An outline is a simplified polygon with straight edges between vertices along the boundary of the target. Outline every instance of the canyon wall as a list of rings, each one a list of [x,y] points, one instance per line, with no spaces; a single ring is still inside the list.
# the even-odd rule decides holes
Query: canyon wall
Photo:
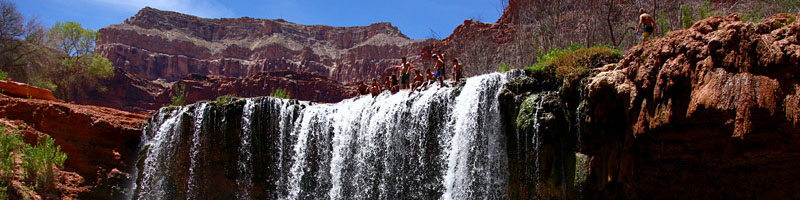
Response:
[[[368,26],[352,27],[335,27],[320,25],[300,25],[281,20],[255,19],[246,17],[233,19],[208,19],[146,7],[123,23],[100,29],[101,39],[96,48],[99,53],[108,59],[117,67],[148,80],[164,79],[168,81],[175,81],[191,73],[205,75],[222,75],[232,77],[243,77],[263,71],[276,71],[285,70],[316,73],[340,82],[352,82],[381,74],[388,67],[399,64],[400,58],[404,56],[413,57],[419,55],[419,49],[432,41],[410,39],[389,23],[376,23]]]

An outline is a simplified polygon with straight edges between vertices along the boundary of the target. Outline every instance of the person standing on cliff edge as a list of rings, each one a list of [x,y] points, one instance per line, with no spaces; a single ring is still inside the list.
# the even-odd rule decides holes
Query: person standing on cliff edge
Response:
[[[445,74],[444,67],[444,62],[442,58],[444,56],[440,56],[436,54],[433,54],[432,57],[434,60],[435,61],[434,68],[436,71],[437,72],[433,75],[439,80],[440,84],[440,87],[446,87],[446,86],[443,81],[444,77],[444,72]]]
[[[410,74],[411,66],[409,62],[407,61],[406,57],[402,57],[401,60],[401,85],[400,89],[406,89],[410,88]]]
[[[643,8],[640,8],[640,12],[639,21],[637,28],[637,33],[641,31],[643,34],[642,43],[644,44],[654,32],[658,30],[658,28],[655,22],[654,17],[647,13],[645,11]],[[642,32],[642,26],[643,28],[644,26],[644,31]]]

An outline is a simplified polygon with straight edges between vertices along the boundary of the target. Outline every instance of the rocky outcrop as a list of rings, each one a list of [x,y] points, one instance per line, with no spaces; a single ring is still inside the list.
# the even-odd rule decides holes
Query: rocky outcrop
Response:
[[[32,86],[22,83],[11,81],[6,81],[0,80],[0,93],[12,96],[25,98],[44,99],[42,100],[58,101],[53,95],[51,91],[41,88]]]
[[[77,103],[95,105],[113,108],[131,112],[148,113],[156,110],[165,105],[171,105],[171,97],[177,95],[178,87],[182,86],[185,88],[186,102],[188,104],[204,100],[214,100],[220,96],[229,95],[239,97],[250,97],[267,96],[277,89],[285,89],[294,99],[316,102],[333,103],[358,95],[352,86],[346,86],[315,73],[286,71],[266,72],[260,72],[241,78],[236,78],[224,76],[191,74],[173,83],[166,83],[162,81],[148,81],[117,68],[113,78],[102,83],[107,87],[105,91],[94,91],[89,93],[87,99],[76,100]]]
[[[797,15],[780,14],[758,23],[741,22],[736,15],[709,18],[698,22],[689,29],[673,32],[663,38],[630,49],[619,65],[594,77],[588,87],[586,118],[581,151],[593,158],[588,185],[595,193],[587,193],[592,198],[631,199],[644,198],[671,199],[689,196],[702,199],[724,198],[729,199],[797,199],[800,158],[800,122],[800,61],[800,23]]]
[[[150,112],[170,103],[171,99],[166,92],[170,85],[162,81],[151,81],[140,78],[135,75],[128,73],[121,69],[115,67],[115,75],[111,79],[105,80],[101,80],[101,84],[106,88],[104,91],[93,90],[87,94],[86,98],[82,99],[76,99],[75,102],[81,104],[101,106],[122,110],[130,112],[143,113]]]
[[[796,199],[799,158],[798,149],[800,126],[799,119],[800,64],[800,23],[797,15],[776,15],[760,23],[745,23],[733,15],[726,17],[714,17],[699,21],[687,30],[676,31],[662,38],[630,49],[620,63],[593,67],[584,78],[561,80],[533,71],[508,83],[499,97],[509,156],[509,192],[512,198],[584,199],[672,199],[688,197],[702,199]]]
[[[147,7],[123,23],[100,29],[101,39],[96,48],[99,53],[109,59],[114,65],[140,77],[150,80],[162,78],[168,81],[176,81],[189,74],[214,75],[223,75],[233,77],[245,77],[258,72],[285,70],[316,73],[340,82],[350,82],[377,75],[390,66],[399,64],[399,57],[412,56],[432,40],[413,40],[404,35],[395,27],[388,23],[376,23],[368,26],[356,27],[335,27],[319,25],[308,26],[296,24],[281,20],[254,19],[248,17],[233,19],[208,19],[172,12],[159,10]]]
[[[55,139],[55,143],[68,155],[63,171],[77,173],[78,177],[69,173],[60,173],[61,185],[66,194],[76,194],[81,198],[101,198],[108,199],[122,194],[125,183],[130,180],[130,172],[134,169],[133,161],[135,157],[142,131],[142,124],[147,116],[94,106],[84,106],[58,102],[34,99],[24,99],[0,95],[0,121],[21,128],[27,143],[35,143],[40,136],[45,134]]]

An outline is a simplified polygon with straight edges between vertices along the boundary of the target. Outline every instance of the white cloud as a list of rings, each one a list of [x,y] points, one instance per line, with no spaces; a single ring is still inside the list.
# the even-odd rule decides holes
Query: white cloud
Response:
[[[147,6],[158,9],[172,11],[208,18],[234,17],[234,13],[233,10],[221,4],[214,0],[88,0],[88,1],[124,9],[136,11]]]

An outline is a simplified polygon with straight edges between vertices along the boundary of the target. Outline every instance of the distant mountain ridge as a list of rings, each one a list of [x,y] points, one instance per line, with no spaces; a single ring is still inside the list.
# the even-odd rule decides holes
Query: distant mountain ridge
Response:
[[[342,82],[351,82],[377,76],[393,65],[399,64],[399,58],[405,56],[414,57],[420,54],[422,47],[430,44],[435,40],[412,40],[389,23],[375,23],[368,26],[348,27],[336,27],[321,25],[300,25],[283,20],[257,19],[247,17],[231,19],[209,19],[146,7],[125,22],[100,29],[101,40],[95,49],[111,61],[117,67],[148,80],[163,79],[170,81],[175,81],[191,73],[206,75],[222,75],[236,77],[243,77],[257,72],[285,70],[318,73],[331,79]]]

